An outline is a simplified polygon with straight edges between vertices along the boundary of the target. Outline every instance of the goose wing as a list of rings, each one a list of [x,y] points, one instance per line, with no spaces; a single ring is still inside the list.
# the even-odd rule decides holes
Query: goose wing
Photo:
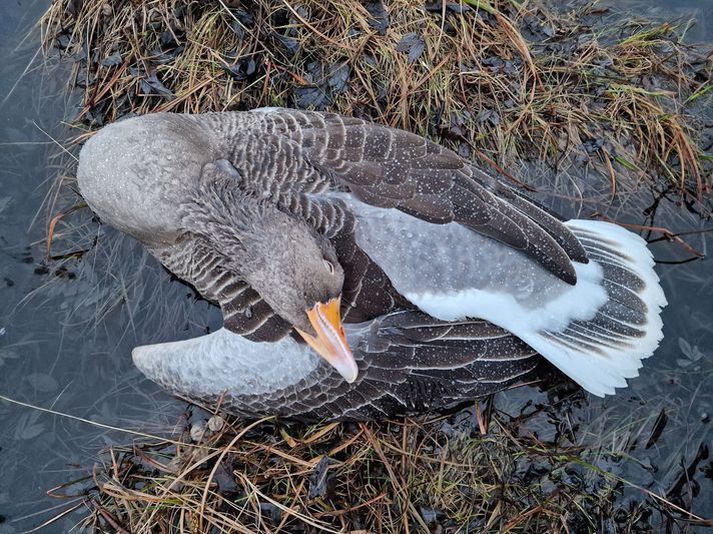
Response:
[[[572,285],[577,281],[572,261],[587,262],[586,253],[575,237],[559,220],[524,197],[487,175],[453,152],[412,133],[338,115],[270,108],[249,113],[254,120],[252,139],[247,141],[233,159],[236,163],[249,160],[248,180],[258,180],[256,187],[278,195],[285,204],[304,213],[315,211],[314,197],[328,190],[346,191],[362,202],[381,208],[394,208],[430,223],[441,224],[456,222],[476,232],[499,241],[526,254],[559,278]],[[329,225],[334,220],[321,214],[320,226]]]
[[[306,417],[310,419],[337,418],[349,420],[377,419],[451,407],[468,400],[507,388],[522,380],[539,362],[535,351],[506,331],[484,321],[471,320],[447,324],[420,312],[401,310],[360,325],[347,325],[347,334],[360,370],[358,380],[351,384],[345,382],[335,370],[304,346],[288,336],[268,347],[221,329],[208,335],[183,341],[138,347],[133,352],[134,362],[146,376],[178,395],[211,403],[222,401],[222,407],[237,414],[253,417],[269,414]]]

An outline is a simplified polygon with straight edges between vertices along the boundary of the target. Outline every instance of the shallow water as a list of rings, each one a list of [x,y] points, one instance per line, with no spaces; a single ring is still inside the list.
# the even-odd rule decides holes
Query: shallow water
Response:
[[[0,394],[107,424],[158,432],[169,430],[183,407],[166,396],[151,399],[158,389],[141,380],[128,355],[137,338],[121,312],[94,327],[98,312],[95,304],[115,289],[101,281],[104,273],[86,264],[81,272],[46,272],[43,247],[36,244],[45,236],[46,220],[44,210],[32,224],[61,162],[51,157],[57,150],[49,136],[67,136],[59,126],[61,119],[75,115],[74,103],[67,100],[64,88],[69,71],[43,66],[39,60],[23,75],[38,49],[38,33],[31,28],[50,2],[46,0],[2,2],[0,6],[0,107],[0,299]],[[51,508],[72,503],[48,498],[44,492],[59,484],[85,475],[99,449],[116,441],[125,441],[126,435],[0,402],[0,534],[25,530],[39,524],[57,512]],[[76,521],[76,513],[50,527],[47,531],[66,532]],[[160,323],[145,321],[156,332],[162,323],[180,331],[187,327],[164,318]],[[187,291],[178,283],[167,298]],[[166,284],[169,277],[156,269]],[[137,320],[141,323],[141,310],[136,311]],[[49,512],[27,517],[44,509]]]
[[[34,66],[24,73],[37,49],[37,33],[23,40],[49,0],[2,2],[0,9],[0,189],[0,395],[108,425],[154,433],[168,432],[180,419],[185,406],[162,393],[133,368],[129,354],[135,344],[193,336],[219,323],[219,312],[196,299],[191,289],[174,281],[135,244],[94,223],[87,215],[79,219],[85,225],[69,239],[57,235],[55,254],[89,247],[97,236],[98,247],[81,262],[68,263],[70,270],[57,272],[55,262],[47,269],[41,242],[45,234],[46,213],[40,209],[61,161],[49,157],[57,151],[48,135],[67,135],[57,126],[61,119],[72,116],[75,103],[69,102],[61,89],[68,72]],[[601,442],[603,450],[620,450],[627,459],[602,458],[599,465],[657,493],[690,493],[694,513],[713,518],[713,464],[706,451],[711,446],[713,406],[713,283],[710,259],[678,265],[659,265],[658,270],[670,303],[664,312],[665,340],[653,358],[646,362],[642,375],[616,396],[576,403],[567,414],[586,442]],[[82,476],[103,446],[130,441],[129,435],[0,401],[0,534],[25,530],[37,525],[79,499],[57,500],[46,496],[47,489]],[[644,1],[629,0],[638,13],[656,17],[697,15],[701,23],[688,32],[689,39],[713,39],[713,22],[703,14],[713,11],[713,0]],[[505,412],[518,413],[527,400],[548,403],[547,396],[531,388],[498,395],[497,404]],[[677,230],[711,228],[692,216],[672,210],[656,221]],[[679,247],[663,242],[651,246],[658,259],[676,260],[687,256]],[[619,208],[617,218],[641,223],[641,210],[651,198]],[[713,233],[687,237],[692,246],[706,253],[713,244]],[[82,509],[50,526],[47,531],[65,532],[76,523]],[[543,441],[559,430],[552,420],[534,421]],[[643,500],[639,490],[626,490],[620,504]],[[657,440],[654,428],[663,410],[667,421]],[[571,216],[577,213],[577,204],[558,205]]]

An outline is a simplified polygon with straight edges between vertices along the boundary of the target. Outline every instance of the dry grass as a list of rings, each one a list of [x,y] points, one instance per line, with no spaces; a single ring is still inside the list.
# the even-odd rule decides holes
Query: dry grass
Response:
[[[712,524],[677,505],[678,495],[662,497],[606,471],[599,465],[614,464],[626,459],[630,443],[620,449],[604,442],[580,444],[577,429],[569,428],[550,438],[539,438],[536,430],[544,417],[561,417],[571,409],[571,399],[565,399],[559,407],[531,407],[514,417],[500,411],[479,410],[484,404],[449,417],[376,423],[325,423],[308,426],[270,420],[247,422],[195,412],[181,434],[169,440],[138,438],[132,445],[111,448],[90,476],[51,490],[50,495],[71,499],[82,496],[90,512],[81,525],[102,532],[367,532],[390,533],[413,532],[596,532],[605,527],[623,532],[642,532],[664,527],[651,522],[653,508],[660,512],[669,528]],[[625,486],[641,494],[636,505],[617,504],[615,498]],[[639,428],[617,429],[630,440]]]
[[[584,157],[616,186],[618,180],[636,173],[667,180],[683,194],[699,198],[711,188],[711,177],[695,140],[695,125],[686,113],[686,106],[710,97],[711,59],[680,43],[675,26],[647,24],[629,27],[596,25],[596,10],[590,5],[559,14],[537,4],[467,0],[459,4],[434,3],[426,10],[421,2],[393,0],[386,10],[352,1],[332,0],[292,2],[281,0],[259,0],[248,2],[177,0],[119,1],[115,2],[56,0],[43,23],[46,48],[57,47],[76,60],[73,81],[85,94],[79,119],[88,130],[127,114],[157,111],[201,112],[269,106],[314,107],[360,116],[434,137],[489,165],[504,167],[526,156],[557,164],[564,156]]]
[[[681,43],[676,27],[668,24],[608,24],[591,4],[560,13],[531,2],[472,0],[451,4],[392,0],[387,7],[340,0],[290,2],[286,0],[219,1],[177,0],[56,0],[43,19],[44,46],[75,62],[71,84],[83,94],[76,139],[81,142],[95,129],[122,116],[157,111],[201,112],[269,106],[312,107],[365,117],[426,135],[493,169],[508,169],[523,160],[540,161],[554,170],[571,161],[594,170],[588,175],[608,187],[612,197],[624,185],[643,181],[660,190],[672,190],[689,205],[704,200],[712,185],[711,158],[699,145],[693,108],[711,105],[711,58]],[[85,523],[101,531],[132,532],[580,532],[616,528],[622,531],[647,530],[653,507],[671,524],[695,525],[706,523],[681,509],[685,502],[663,498],[640,488],[640,502],[625,509],[614,503],[627,482],[598,468],[602,457],[621,458],[626,450],[589,441],[573,428],[544,443],[526,424],[544,408],[518,418],[478,409],[447,418],[357,425],[343,424],[299,425],[279,421],[245,422],[226,417],[222,427],[206,431],[197,414],[173,440],[143,440],[107,451],[90,484],[78,484],[90,512]],[[66,218],[53,219],[49,235],[67,233]],[[73,179],[67,175],[48,198],[59,198]],[[83,207],[75,197],[67,200],[68,211]],[[566,410],[556,414],[566,428]],[[73,493],[73,483],[55,493]]]

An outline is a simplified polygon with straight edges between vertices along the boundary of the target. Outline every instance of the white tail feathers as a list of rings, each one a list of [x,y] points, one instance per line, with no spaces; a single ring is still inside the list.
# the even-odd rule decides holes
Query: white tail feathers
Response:
[[[558,368],[588,391],[599,396],[614,393],[614,388],[627,386],[626,379],[637,376],[643,360],[653,354],[663,336],[660,312],[667,302],[654,269],[654,262],[643,238],[619,226],[601,221],[572,220],[565,223],[585,247],[591,261],[597,263],[603,271],[602,285],[606,291],[608,299],[590,320],[572,320],[563,331],[540,331],[520,337]]]

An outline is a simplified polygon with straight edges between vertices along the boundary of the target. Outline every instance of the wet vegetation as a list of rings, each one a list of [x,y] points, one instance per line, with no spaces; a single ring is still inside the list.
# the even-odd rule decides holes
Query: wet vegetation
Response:
[[[542,187],[562,203],[577,199],[586,215],[615,218],[617,208],[632,203],[646,221],[638,226],[651,241],[667,240],[677,262],[698,258],[704,251],[653,217],[662,203],[690,217],[709,219],[711,206],[713,121],[710,116],[712,60],[709,49],[684,43],[687,23],[658,23],[624,20],[589,2],[558,7],[534,2],[466,0],[459,2],[234,1],[158,0],[144,1],[56,0],[42,20],[45,51],[73,64],[70,86],[82,94],[82,108],[72,124],[70,153],[93,131],[124,116],[159,111],[201,112],[281,106],[337,111],[421,133],[538,194]],[[338,423],[304,424],[281,420],[241,421],[208,407],[189,407],[170,437],[140,435],[123,447],[110,447],[87,476],[50,491],[54,497],[81,496],[88,513],[83,525],[116,532],[611,532],[686,531],[713,525],[691,511],[699,495],[713,494],[698,481],[713,479],[708,445],[674,467],[667,490],[651,489],[656,469],[642,452],[654,447],[675,416],[671,406],[641,415],[632,395],[630,415],[607,425],[607,414],[584,423],[578,411],[588,403],[585,395],[556,376],[538,391],[534,386],[478,401],[456,413],[413,420],[358,424]],[[47,271],[68,277],[103,236],[75,191],[71,167],[61,174],[48,197]],[[709,372],[697,347],[688,344],[683,385],[695,389],[695,379]],[[120,298],[104,287],[94,319],[97,324],[111,309],[126,304],[126,287]]]
[[[655,445],[666,422],[637,421],[593,435],[595,425],[572,424],[572,414],[585,399],[576,389],[560,388],[534,399],[485,399],[454,414],[411,420],[376,423],[325,423],[310,425],[271,419],[249,422],[190,406],[179,423],[178,431],[169,438],[137,434],[133,442],[109,448],[87,476],[50,490],[49,495],[63,499],[81,498],[89,513],[82,525],[104,532],[389,532],[637,532],[682,531],[712,525],[709,521],[686,510],[697,491],[686,478],[706,465],[709,449],[703,448],[668,492],[660,495],[631,480],[651,479],[656,467],[638,459],[636,454]]]
[[[78,118],[86,133],[122,116],[158,111],[195,112],[249,109],[262,106],[283,106],[335,111],[414,131],[435,138],[496,171],[527,157],[558,167],[571,157],[587,162],[610,180],[613,194],[622,175],[660,177],[686,198],[701,198],[711,187],[706,148],[711,139],[700,139],[701,127],[689,112],[694,106],[710,100],[710,51],[682,43],[687,23],[612,22],[605,10],[589,4],[558,10],[534,3],[500,2],[497,8],[488,1],[432,2],[393,1],[388,4],[349,2],[202,2],[183,0],[136,2],[66,1],[56,1],[44,19],[44,42],[75,62],[72,83],[84,92],[83,107]]]

